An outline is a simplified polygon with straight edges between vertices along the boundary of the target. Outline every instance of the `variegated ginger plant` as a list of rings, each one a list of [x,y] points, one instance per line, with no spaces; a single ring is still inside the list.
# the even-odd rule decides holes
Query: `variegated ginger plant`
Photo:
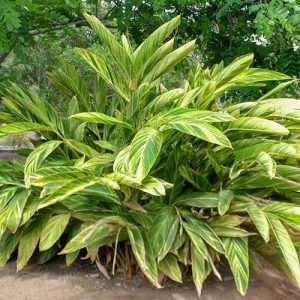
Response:
[[[271,261],[285,273],[295,285],[300,286],[299,262],[298,258],[300,218],[299,194],[300,176],[299,160],[300,102],[295,99],[276,98],[276,93],[295,81],[281,73],[249,67],[254,59],[252,55],[241,56],[225,68],[222,62],[211,69],[202,70],[198,65],[183,86],[169,91],[160,84],[162,76],[184,59],[194,49],[194,41],[174,49],[174,39],[163,43],[180,23],[179,16],[162,26],[134,50],[125,35],[119,42],[95,17],[86,15],[87,20],[108,50],[108,54],[79,49],[81,56],[96,72],[95,87],[92,92],[74,68],[68,64],[48,75],[49,79],[70,98],[69,109],[64,116],[59,115],[50,104],[33,93],[12,83],[4,93],[3,102],[7,110],[0,113],[0,122],[7,124],[0,128],[0,137],[30,131],[39,132],[43,137],[34,150],[28,153],[25,162],[1,162],[0,183],[0,266],[5,265],[13,252],[18,251],[18,270],[23,269],[38,246],[40,262],[45,262],[57,254],[65,254],[68,266],[80,255],[81,249],[86,249],[87,255],[100,266],[101,256],[111,254],[113,258],[108,264],[113,274],[116,267],[124,267],[129,275],[135,267],[140,268],[154,286],[161,287],[161,274],[181,283],[183,273],[190,269],[199,295],[204,281],[211,272],[220,278],[217,264],[223,256],[227,259],[233,273],[238,290],[244,295],[248,288],[250,258],[259,254]],[[263,85],[266,81],[285,81],[255,102],[232,103],[226,92]]]

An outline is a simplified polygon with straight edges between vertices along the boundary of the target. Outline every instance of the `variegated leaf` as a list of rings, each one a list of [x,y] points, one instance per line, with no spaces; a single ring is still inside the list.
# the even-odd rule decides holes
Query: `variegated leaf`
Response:
[[[157,130],[149,127],[145,127],[138,131],[132,142],[129,154],[129,169],[132,174],[136,176],[139,180],[143,180],[149,173],[157,158],[160,152],[161,147],[163,142],[163,134]]]
[[[247,237],[240,237],[236,238],[226,237],[228,238],[223,238],[223,242],[225,249],[226,256],[229,262],[235,280],[236,286],[238,290],[242,295],[246,294],[248,288],[249,276],[249,264],[248,245],[248,241]]]
[[[30,186],[30,175],[38,169],[41,164],[62,142],[63,141],[57,141],[53,140],[55,141],[49,141],[40,145],[33,151],[30,154],[27,158],[24,168],[25,180],[25,185],[28,189]]]
[[[260,209],[257,205],[253,203],[248,206],[248,212],[250,216],[258,231],[267,244],[268,240],[269,242],[269,226],[268,221],[264,212],[260,210]]]

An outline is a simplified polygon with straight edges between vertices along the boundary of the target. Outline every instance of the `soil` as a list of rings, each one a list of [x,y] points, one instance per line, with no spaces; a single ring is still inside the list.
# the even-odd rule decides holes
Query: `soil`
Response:
[[[0,299],[3,300],[72,300],[172,300],[194,300],[198,299],[192,281],[186,281],[181,285],[169,281],[163,282],[164,288],[159,290],[152,287],[143,276],[136,275],[130,280],[126,278],[121,274],[115,276],[112,280],[108,280],[101,276],[95,266],[79,260],[70,267],[66,266],[61,258],[57,258],[46,264],[40,265],[33,262],[28,265],[23,271],[16,273],[16,265],[14,261],[8,263],[4,268],[0,269]],[[289,283],[287,279],[271,266],[266,265],[263,272],[259,274],[251,274],[250,286],[246,297],[242,297],[236,290],[233,278],[227,267],[222,272],[224,282],[220,282],[213,277],[209,278],[204,285],[202,293],[201,300],[279,300],[284,299],[293,300],[300,299],[300,292]]]

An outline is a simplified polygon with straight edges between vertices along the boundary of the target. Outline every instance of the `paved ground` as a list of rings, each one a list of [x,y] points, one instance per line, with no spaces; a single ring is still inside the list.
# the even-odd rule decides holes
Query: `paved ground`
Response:
[[[194,300],[198,299],[192,282],[186,282],[182,285],[174,284],[170,282],[164,283],[165,288],[158,290],[151,287],[144,278],[140,276],[136,276],[131,280],[126,279],[120,275],[109,281],[100,276],[95,267],[79,261],[69,268],[64,265],[60,259],[55,259],[54,261],[42,266],[32,263],[21,272],[16,273],[15,262],[10,262],[7,266],[0,270],[0,300],[70,300],[171,300]],[[248,293],[246,297],[242,297],[236,291],[233,279],[231,275],[228,271],[223,271],[223,282],[219,282],[212,278],[204,285],[201,300],[293,300],[300,299],[300,294],[298,290],[291,286],[284,277],[271,267],[269,267],[260,275],[253,274]]]

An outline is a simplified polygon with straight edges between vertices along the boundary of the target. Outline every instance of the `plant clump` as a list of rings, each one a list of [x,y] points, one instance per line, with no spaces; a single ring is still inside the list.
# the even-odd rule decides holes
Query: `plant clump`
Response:
[[[273,71],[250,67],[254,55],[241,56],[227,66],[221,63],[204,70],[198,66],[191,71],[183,86],[168,90],[161,83],[162,76],[172,69],[192,52],[195,44],[193,40],[175,49],[173,39],[166,40],[179,25],[180,18],[176,17],[156,30],[134,50],[125,35],[120,41],[93,16],[86,15],[86,19],[107,48],[107,53],[95,53],[85,49],[78,49],[81,56],[95,72],[95,86],[92,92],[73,66],[66,64],[49,74],[49,80],[70,98],[68,111],[62,116],[47,102],[34,93],[12,83],[4,92],[3,103],[6,109],[0,113],[0,122],[7,124],[0,128],[0,138],[25,132],[37,132],[44,138],[33,142],[36,149],[27,151],[26,161],[1,161],[0,220],[0,266],[4,266],[14,252],[18,251],[17,268],[21,271],[37,248],[39,261],[46,262],[57,254],[65,256],[68,266],[86,249],[86,257],[94,261],[107,277],[102,257],[107,257],[107,266],[114,274],[115,268],[124,268],[129,276],[136,268],[140,269],[154,286],[160,287],[163,276],[182,282],[182,274],[190,269],[199,295],[204,281],[212,273],[219,278],[218,263],[223,257],[227,260],[233,273],[237,288],[241,294],[246,295],[249,278],[249,264],[255,262],[258,254],[270,261],[286,274],[296,286],[300,286],[299,260],[300,198],[299,138],[300,130],[300,100],[287,98],[276,98],[276,92],[295,82],[286,75]],[[235,102],[227,96],[226,92],[263,85],[269,81],[284,81],[255,102]]]

